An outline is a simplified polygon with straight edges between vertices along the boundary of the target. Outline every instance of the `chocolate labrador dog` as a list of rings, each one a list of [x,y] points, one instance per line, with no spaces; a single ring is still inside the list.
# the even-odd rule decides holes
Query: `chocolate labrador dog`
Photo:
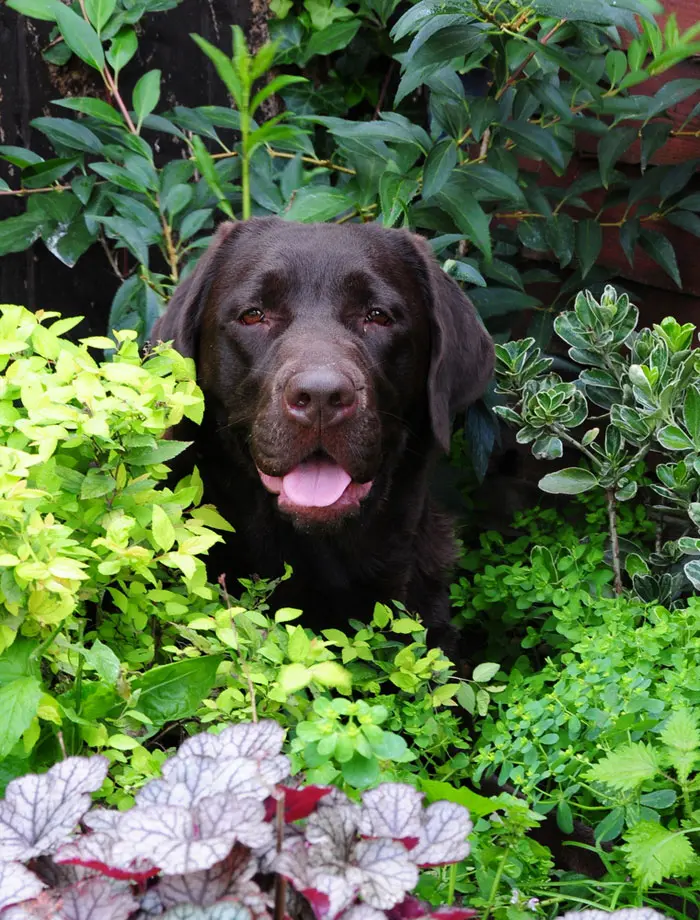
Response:
[[[237,529],[222,549],[215,547],[210,556],[211,575],[277,577],[288,561],[295,573],[275,594],[276,603],[303,608],[307,624],[322,628],[370,617],[375,601],[399,600],[424,619],[432,642],[454,656],[457,640],[450,622],[447,580],[454,553],[452,524],[432,504],[427,483],[437,454],[449,448],[452,416],[481,396],[493,368],[493,347],[469,300],[439,266],[426,242],[416,235],[375,225],[304,225],[268,218],[221,225],[194,272],[178,287],[166,311],[154,326],[153,339],[167,341],[196,362],[198,379],[206,399],[202,426],[180,425],[173,436],[194,442],[183,457],[200,469],[206,496]]]

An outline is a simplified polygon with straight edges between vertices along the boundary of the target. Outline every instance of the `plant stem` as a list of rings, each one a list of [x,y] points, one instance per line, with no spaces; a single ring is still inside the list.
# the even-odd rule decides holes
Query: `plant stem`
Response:
[[[495,905],[501,880],[505,867],[505,863],[511,847],[507,846],[504,850],[495,875],[491,889],[488,902],[484,913],[483,920],[488,920]]]
[[[615,592],[618,596],[622,594],[623,589],[621,571],[620,553],[617,526],[616,502],[614,489],[607,489],[606,493],[608,514],[609,528],[611,543],[612,561],[614,576],[614,588]]]

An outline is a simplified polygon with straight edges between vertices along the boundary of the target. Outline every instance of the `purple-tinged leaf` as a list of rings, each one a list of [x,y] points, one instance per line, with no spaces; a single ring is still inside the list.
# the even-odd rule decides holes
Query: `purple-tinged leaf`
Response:
[[[359,887],[359,880],[350,881],[344,874],[346,867],[344,861],[333,863],[331,855],[327,853],[328,863],[315,865],[310,861],[315,857],[323,859],[323,848],[308,848],[300,837],[286,845],[275,861],[275,870],[288,879],[296,890],[307,898],[318,920],[332,920],[343,910],[353,903]]]
[[[430,911],[430,917],[440,920],[470,920],[479,916],[479,911],[465,908],[451,907],[443,907]]]
[[[251,913],[244,905],[232,901],[206,907],[201,907],[190,905],[179,905],[169,910],[162,916],[162,920],[251,920]]]
[[[439,918],[439,920],[469,920],[478,916],[478,911],[466,908],[456,907],[444,907],[435,909],[430,905],[410,895],[386,913],[388,920],[419,920],[419,918]]]
[[[0,911],[9,906],[36,897],[45,886],[39,878],[21,864],[16,862],[0,864]]]
[[[414,888],[418,880],[418,871],[416,865],[411,862],[404,846],[392,840],[362,840],[355,847],[355,864],[359,873],[359,893],[365,903],[376,908],[389,909],[402,900],[407,892]],[[348,877],[353,878],[354,873]]]
[[[133,897],[128,887],[106,878],[94,877],[81,881],[66,889],[60,890],[60,909],[56,916],[62,920],[127,920],[138,907],[138,903]]]
[[[469,854],[469,845],[466,838],[473,828],[467,809],[455,803],[444,801],[432,803],[425,811],[423,817],[423,825],[418,845],[410,852],[410,858],[420,867],[443,865],[460,861]]]
[[[82,836],[60,847],[54,857],[55,862],[61,865],[70,865],[79,866],[97,871],[110,878],[123,881],[128,880],[141,883],[158,874],[159,870],[148,858],[137,857],[122,865],[116,865],[114,850],[118,840],[110,834],[102,832],[95,832]]]
[[[91,805],[90,793],[99,789],[106,775],[108,764],[106,758],[94,756],[89,758],[70,757],[55,765],[44,775],[29,774],[10,782],[7,787],[5,800],[0,803],[0,861],[25,860],[49,852],[65,840]]]
[[[163,910],[179,904],[186,903],[199,906],[207,906],[213,904],[228,895],[235,895],[237,888],[243,888],[244,883],[250,880],[257,870],[257,864],[246,847],[237,844],[225,859],[206,870],[184,874],[164,876],[157,886],[157,891]]]
[[[421,823],[423,794],[407,784],[393,783],[384,783],[375,789],[364,793],[358,824],[359,833],[366,837],[387,837],[399,840],[410,839],[414,846],[421,834]]]

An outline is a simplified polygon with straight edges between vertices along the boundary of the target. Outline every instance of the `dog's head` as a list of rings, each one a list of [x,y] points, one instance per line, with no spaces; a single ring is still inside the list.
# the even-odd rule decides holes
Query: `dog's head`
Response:
[[[278,507],[300,525],[333,523],[356,511],[408,445],[448,449],[452,416],[481,396],[493,366],[493,347],[469,300],[439,266],[426,242],[413,234],[372,225],[299,225],[272,218],[221,224],[209,248],[190,277],[180,284],[152,335],[196,360],[200,385],[222,431],[242,433],[263,486],[278,496]]]

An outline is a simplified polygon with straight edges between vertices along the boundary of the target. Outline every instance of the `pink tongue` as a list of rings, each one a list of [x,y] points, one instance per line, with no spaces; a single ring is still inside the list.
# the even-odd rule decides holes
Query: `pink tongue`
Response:
[[[292,504],[305,507],[326,507],[332,505],[341,497],[352,480],[346,471],[337,464],[329,460],[319,458],[304,461],[282,478],[282,493]]]

